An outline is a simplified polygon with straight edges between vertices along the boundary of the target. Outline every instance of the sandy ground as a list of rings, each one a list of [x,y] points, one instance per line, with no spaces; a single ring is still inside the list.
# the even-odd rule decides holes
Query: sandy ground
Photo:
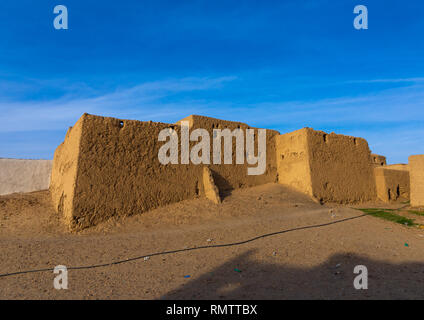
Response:
[[[360,211],[337,205],[320,205],[305,196],[280,185],[270,184],[235,192],[226,196],[222,204],[218,205],[203,199],[186,201],[128,218],[110,221],[78,233],[69,233],[52,209],[48,191],[0,197],[0,274],[43,268],[53,268],[57,265],[72,267],[106,263],[152,254],[158,252],[207,246],[208,248],[151,256],[148,260],[140,259],[98,268],[69,270],[69,290],[56,290],[53,286],[54,273],[50,271],[0,277],[0,299],[316,299],[424,299],[424,230],[405,226],[364,215]],[[368,269],[368,290],[355,290],[353,286],[354,275],[353,270],[356,265],[365,265]],[[215,248],[211,246],[243,241],[260,235],[307,226],[333,223],[315,228],[302,229],[261,238],[244,244]],[[364,207],[376,207],[375,203]]]

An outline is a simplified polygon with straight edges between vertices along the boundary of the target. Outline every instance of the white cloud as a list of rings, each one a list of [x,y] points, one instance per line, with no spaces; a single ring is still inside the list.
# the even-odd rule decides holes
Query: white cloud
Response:
[[[176,93],[206,90],[219,87],[225,83],[237,79],[233,77],[221,77],[219,78],[185,78],[177,80],[168,80],[144,83],[130,88],[122,88],[110,93],[88,98],[84,97],[76,97],[69,94],[59,99],[47,101],[32,101],[0,102],[0,120],[3,124],[0,128],[0,132],[4,132],[64,129],[74,124],[84,112],[121,118],[129,117],[142,120],[155,120],[182,113],[191,107],[185,103],[160,103],[160,99]]]
[[[83,97],[80,90],[76,96],[69,94],[59,99],[50,101],[22,101],[0,102],[0,134],[7,135],[17,131],[52,130],[66,130],[68,126],[72,126],[84,112],[117,118],[174,122],[191,114],[200,114],[229,120],[242,121],[254,126],[277,129],[283,133],[306,126],[317,129],[359,136],[367,138],[373,151],[382,153],[389,157],[390,161],[405,162],[410,153],[424,153],[424,129],[418,129],[424,122],[424,85],[417,81],[412,85],[388,89],[365,95],[308,101],[297,101],[267,102],[252,104],[243,104],[240,100],[244,97],[234,97],[231,101],[192,99],[186,98],[192,94],[169,100],[181,93],[187,93],[217,89],[238,78],[235,77],[221,77],[219,78],[186,78],[144,83],[130,88],[118,88],[114,92],[90,97]],[[384,79],[375,81],[393,81],[401,79]],[[409,78],[417,80],[422,78]]]

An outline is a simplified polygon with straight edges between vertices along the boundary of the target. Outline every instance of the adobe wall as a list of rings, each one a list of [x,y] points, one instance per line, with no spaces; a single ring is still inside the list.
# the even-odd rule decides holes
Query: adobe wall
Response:
[[[311,196],[313,195],[312,186],[310,165],[309,162],[309,155],[307,143],[308,137],[308,130],[305,128],[293,132],[281,135],[275,137],[276,145],[276,154],[278,178],[278,182],[292,187],[298,191],[302,192]]]
[[[379,166],[385,166],[387,164],[385,156],[375,154],[371,154],[371,161],[374,165]]]
[[[222,141],[221,155],[222,159],[221,164],[213,164],[212,157],[212,138],[214,129],[228,129],[232,131],[236,129],[241,129],[244,133],[246,129],[255,129],[255,155],[258,151],[256,148],[258,144],[257,139],[257,128],[252,127],[244,123],[223,120],[197,115],[191,115],[177,122],[178,125],[183,121],[189,122],[190,131],[200,128],[208,131],[211,138],[211,164],[207,166],[212,170],[215,183],[221,192],[224,192],[235,189],[254,186],[277,181],[277,170],[275,152],[275,142],[274,137],[280,134],[274,130],[266,130],[266,173],[259,175],[248,175],[247,171],[249,167],[254,167],[257,165],[250,165],[246,163],[235,165],[236,161],[236,149],[235,138],[233,138],[232,151],[233,157],[232,164],[224,164],[223,156],[224,154],[224,142]],[[191,142],[191,147],[197,142]]]
[[[55,151],[54,168],[52,178],[52,194],[57,210],[62,211],[70,226],[75,229],[80,229],[94,225],[111,217],[129,215],[140,213],[155,207],[190,198],[194,198],[199,192],[198,169],[184,166],[170,164],[165,166],[159,163],[158,156],[159,147],[158,138],[159,132],[165,128],[173,128],[178,131],[178,126],[160,123],[155,123],[100,117],[85,114],[78,121],[67,136],[64,143]]]
[[[246,129],[255,130],[255,155],[257,155],[258,130],[246,124],[193,115],[173,124],[114,119],[84,114],[73,127],[69,129],[64,142],[56,149],[50,189],[56,210],[64,216],[72,228],[79,229],[94,225],[113,216],[126,216],[144,212],[154,208],[183,200],[205,195],[204,166],[210,170],[214,182],[221,194],[225,191],[279,181],[322,202],[333,202],[346,203],[372,200],[376,199],[376,185],[370,151],[367,143],[364,139],[324,132],[306,128],[282,135],[273,130],[266,130],[266,165],[264,174],[256,175],[248,175],[248,169],[256,166],[245,162],[236,165],[236,138],[232,140],[232,164],[225,164],[221,158],[221,164],[213,163],[213,145],[214,129],[229,130],[241,129],[245,138]],[[196,129],[205,129],[210,137],[210,164],[181,164],[181,138],[184,122],[188,122],[190,134]],[[166,142],[158,141],[159,133],[164,129],[174,129],[178,137],[178,164],[161,164],[158,157],[159,150]],[[198,145],[198,141],[191,141],[189,150]],[[224,139],[221,143],[221,156],[224,156]]]
[[[77,175],[77,169],[80,152],[80,144],[82,133],[82,128],[84,117],[83,115],[74,126],[68,129],[64,142],[55,150],[51,177],[50,190],[54,206],[57,212],[65,217],[68,222],[72,221],[72,215],[74,204],[74,199]]]
[[[203,185],[206,198],[217,204],[221,203],[221,199],[220,197],[219,190],[214,181],[212,172],[207,166],[203,167]]]
[[[414,155],[409,157],[410,178],[411,190],[411,206],[416,207],[424,207],[424,155]]]
[[[366,140],[359,138],[318,131],[309,128],[306,128],[277,137],[277,154],[278,182],[291,186],[298,190],[310,195],[321,202],[332,202],[347,203],[368,201],[376,198],[375,184],[372,164],[370,160],[371,154]]]
[[[375,167],[374,171],[376,183],[376,187],[377,195],[378,199],[387,203],[400,199],[405,200],[409,200],[410,196],[410,181],[409,170],[400,169],[402,170],[395,169],[391,169],[398,166],[387,166],[385,167]]]
[[[69,224],[73,229],[80,229],[94,225],[113,216],[126,216],[143,212],[161,206],[187,199],[191,199],[204,194],[203,183],[203,164],[160,164],[158,157],[159,149],[165,142],[158,142],[159,131],[172,127],[181,138],[181,125],[108,118],[84,114],[68,133],[64,142],[55,152],[51,189],[55,208],[66,217]],[[214,176],[215,183],[224,190],[250,186],[275,181],[276,175],[274,145],[266,150],[270,150],[268,170],[263,176],[247,176],[247,165],[230,164],[226,165],[208,165]],[[212,132],[214,127],[243,128],[248,125],[203,117],[191,117],[192,129],[200,127]],[[267,141],[273,142],[272,136],[278,133],[269,131]],[[182,153],[179,147],[179,160]],[[198,142],[190,142],[191,146]]]
[[[409,171],[409,165],[407,164],[394,164],[390,165],[384,166],[388,169],[400,170]]]
[[[310,160],[313,194],[318,199],[325,202],[329,201],[342,203],[361,202],[372,200],[376,198],[375,184],[373,172],[373,168],[369,161],[371,153],[367,141],[362,138],[342,135],[333,133],[329,134],[321,131],[316,131],[312,129],[308,129],[308,148]]]
[[[52,164],[52,160],[35,160],[13,159],[4,159],[0,158],[0,195],[5,195],[13,193],[31,192],[35,191],[46,190],[49,188],[50,179]]]

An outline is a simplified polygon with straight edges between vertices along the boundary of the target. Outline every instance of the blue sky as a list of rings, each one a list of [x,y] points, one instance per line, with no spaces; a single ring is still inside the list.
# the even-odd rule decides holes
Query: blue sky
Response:
[[[307,126],[319,130],[363,137],[367,139],[373,152],[386,155],[390,163],[406,162],[409,154],[424,154],[424,2],[417,0],[396,1],[388,0],[352,1],[348,0],[212,1],[145,1],[43,0],[37,1],[22,0],[0,2],[0,157],[39,158],[52,158],[55,149],[63,140],[67,129],[85,112],[94,114],[149,121],[174,122],[192,113],[245,122],[252,125],[288,132]],[[53,7],[59,4],[67,5],[69,13],[69,30],[53,29]],[[353,8],[359,4],[367,5],[369,13],[369,30],[356,30],[353,26]]]

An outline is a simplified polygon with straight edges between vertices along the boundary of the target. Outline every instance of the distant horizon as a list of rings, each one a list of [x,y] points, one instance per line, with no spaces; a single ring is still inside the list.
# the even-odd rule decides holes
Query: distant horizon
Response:
[[[0,148],[0,158],[52,159],[55,149],[64,139],[67,130],[84,112],[115,118],[173,123],[191,114],[196,114],[246,123],[252,126],[276,130],[283,134],[306,127],[322,131],[360,137],[367,140],[372,153],[385,155],[389,164],[408,163],[409,155],[424,154],[424,41],[420,40],[424,31],[424,2],[413,0],[402,6],[394,0],[352,1],[306,0],[302,2],[291,0],[262,3],[255,1],[236,2],[220,1],[161,1],[149,2],[130,0],[103,2],[77,0],[61,2],[46,0],[41,3],[24,0],[0,4]],[[69,30],[55,30],[53,8],[59,4],[67,5],[69,15]],[[367,6],[369,15],[368,30],[355,30],[353,8],[359,4]]]

